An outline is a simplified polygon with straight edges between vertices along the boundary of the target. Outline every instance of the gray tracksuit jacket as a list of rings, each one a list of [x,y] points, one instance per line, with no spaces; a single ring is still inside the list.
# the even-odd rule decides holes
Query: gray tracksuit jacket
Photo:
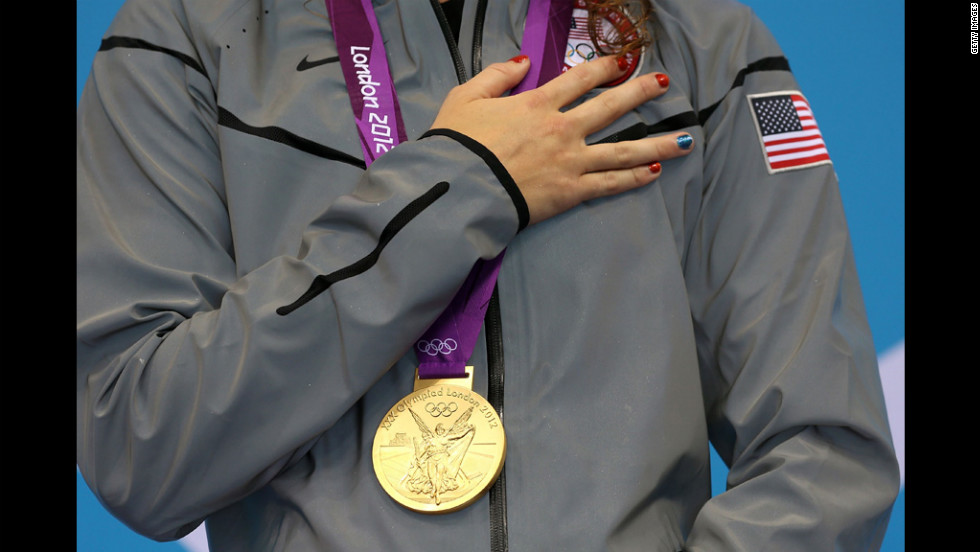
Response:
[[[141,534],[160,540],[178,539],[205,521],[213,552],[359,550],[757,552],[872,550],[880,545],[899,480],[878,374],[833,165],[824,162],[771,172],[750,95],[799,90],[774,39],[748,8],[727,0],[656,0],[652,45],[637,70],[670,75],[670,91],[635,110],[589,140],[622,140],[682,129],[695,137],[695,152],[663,163],[662,177],[646,188],[588,203],[540,224],[527,226],[526,205],[507,173],[481,145],[454,135],[425,135],[447,91],[487,65],[519,54],[527,0],[466,0],[457,48],[428,1],[374,1],[409,139],[365,169],[333,37],[322,2],[297,0],[128,0],[105,35],[77,113],[77,460],[81,473],[108,510]],[[411,345],[446,306],[476,260],[507,251],[474,355],[475,388],[499,410],[508,435],[507,458],[501,481],[474,505],[455,513],[429,517],[397,506],[374,479],[370,446],[384,413],[411,390],[416,361]],[[730,468],[727,493],[710,497],[709,439]]]

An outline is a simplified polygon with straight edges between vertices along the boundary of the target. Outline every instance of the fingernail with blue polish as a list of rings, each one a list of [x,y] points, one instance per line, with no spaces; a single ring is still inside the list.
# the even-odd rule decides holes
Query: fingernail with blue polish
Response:
[[[678,146],[682,149],[686,150],[690,148],[693,144],[693,138],[689,135],[685,135],[678,137],[676,141]]]

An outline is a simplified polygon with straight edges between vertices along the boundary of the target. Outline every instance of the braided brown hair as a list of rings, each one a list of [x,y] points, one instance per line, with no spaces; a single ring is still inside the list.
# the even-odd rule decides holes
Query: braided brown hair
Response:
[[[586,7],[588,14],[588,31],[595,50],[603,55],[623,56],[634,51],[646,48],[652,41],[646,25],[652,15],[653,10],[650,0],[643,0],[636,2],[629,0],[586,0]],[[606,37],[600,32],[604,14],[610,12],[617,13],[624,16],[625,28],[620,28],[619,37]]]

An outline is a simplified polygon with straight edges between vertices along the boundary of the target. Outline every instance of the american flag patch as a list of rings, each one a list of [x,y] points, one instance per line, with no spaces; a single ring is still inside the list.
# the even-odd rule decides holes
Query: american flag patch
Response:
[[[569,32],[570,43],[573,39],[579,41],[589,41],[591,40],[588,28],[588,13],[583,10],[574,10]]]
[[[831,163],[827,149],[808,102],[799,91],[783,91],[773,93],[749,95],[748,98],[769,173],[773,173]]]

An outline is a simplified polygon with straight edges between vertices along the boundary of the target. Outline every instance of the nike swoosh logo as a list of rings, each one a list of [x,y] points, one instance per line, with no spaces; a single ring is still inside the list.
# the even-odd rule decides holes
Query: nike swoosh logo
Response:
[[[308,61],[308,55],[301,60],[297,66],[296,71],[304,71],[318,66],[327,64],[339,61],[339,56],[336,56],[313,61]]]

